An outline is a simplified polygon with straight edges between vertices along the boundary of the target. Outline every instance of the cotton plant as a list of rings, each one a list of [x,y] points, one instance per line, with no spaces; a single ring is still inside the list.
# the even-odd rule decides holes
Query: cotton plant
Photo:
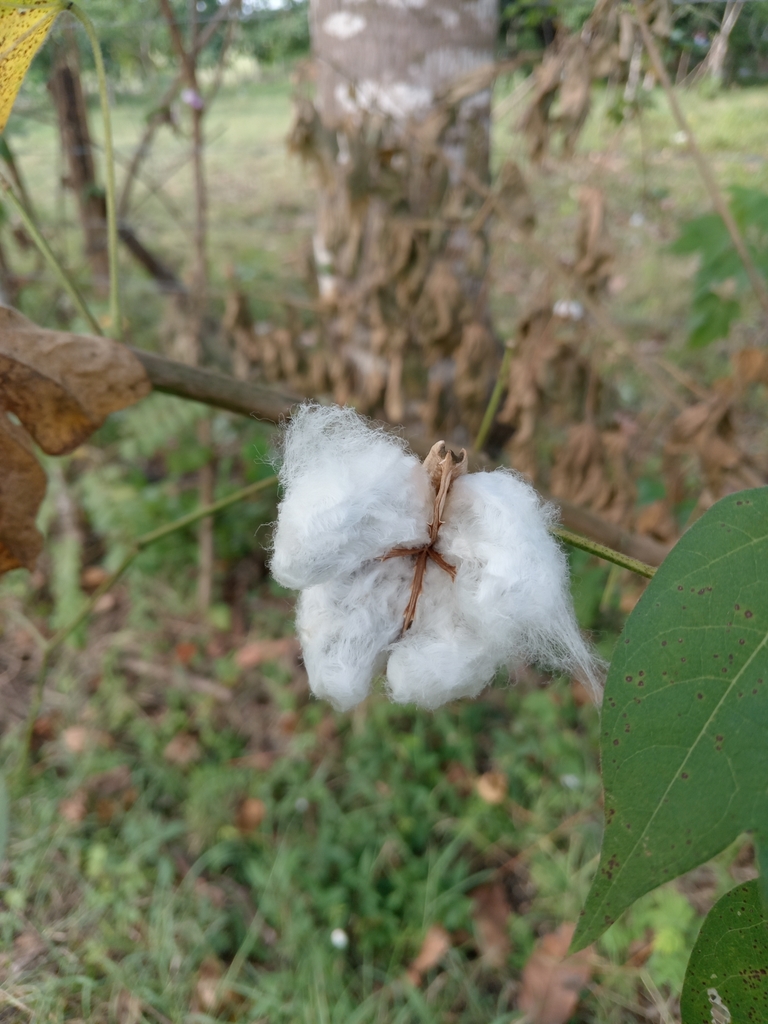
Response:
[[[526,481],[510,470],[468,473],[466,451],[457,455],[438,442],[423,462],[408,450],[406,443],[347,408],[306,404],[298,408],[285,428],[280,476],[283,493],[278,512],[270,571],[281,585],[301,591],[297,606],[297,629],[312,692],[346,711],[365,699],[375,678],[384,673],[390,699],[433,709],[456,698],[478,696],[503,666],[512,671],[530,663],[578,677],[599,700],[601,667],[579,631],[570,597],[566,558],[550,531],[557,519],[557,508],[545,503]]]

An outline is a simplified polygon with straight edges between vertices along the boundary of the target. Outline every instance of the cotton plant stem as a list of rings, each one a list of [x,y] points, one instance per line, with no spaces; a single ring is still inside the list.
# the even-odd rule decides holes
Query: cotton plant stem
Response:
[[[96,335],[103,335],[102,329],[98,321],[88,307],[82,295],[63,267],[27,209],[16,196],[10,184],[4,176],[0,173],[0,188],[4,198],[20,218],[26,230],[54,273],[62,287],[72,301],[74,306],[87,322]]]
[[[217,501],[202,507],[172,522],[147,533],[135,540],[117,568],[93,593],[75,616],[44,643],[41,664],[36,681],[35,689],[27,718],[17,774],[22,777],[26,772],[35,724],[42,706],[47,671],[53,654],[80,625],[89,617],[99,599],[117,583],[140,553],[155,542],[217,513],[230,506],[268,489],[277,483],[277,476],[274,475],[240,489]]]
[[[753,290],[764,312],[768,315],[768,285],[753,261],[744,239],[721,190],[681,108],[676,93],[648,24],[644,3],[639,0],[635,4],[636,19],[647,51],[664,90],[671,110],[680,129],[685,133],[689,149],[715,209],[725,224],[735,249],[743,264]]]
[[[555,527],[550,531],[553,535],[565,543],[571,546],[587,552],[615,565],[629,570],[639,575],[649,579],[653,577],[658,569],[638,560],[628,557],[613,549],[559,527]]]
[[[118,239],[116,207],[117,203],[117,195],[115,177],[115,163],[107,78],[98,36],[90,19],[79,6],[73,4],[69,9],[82,25],[87,35],[92,48],[98,81],[104,133],[105,178],[107,225],[110,282],[110,311],[112,334],[117,340],[122,340],[123,332],[118,261]]]
[[[473,451],[478,452],[483,449],[492,428],[508,378],[513,355],[513,347],[511,343],[507,343],[502,361],[499,369],[494,387],[473,445]]]

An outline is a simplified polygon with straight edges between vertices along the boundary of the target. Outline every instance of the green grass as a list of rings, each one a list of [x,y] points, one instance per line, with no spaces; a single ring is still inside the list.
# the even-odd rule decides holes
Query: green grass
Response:
[[[194,613],[195,533],[181,533],[147,550],[115,592],[116,604],[94,615],[87,634],[66,648],[50,674],[31,776],[26,783],[12,782],[10,836],[0,888],[0,993],[11,1019],[112,1021],[365,1022],[499,1022],[516,1020],[516,987],[538,937],[577,917],[596,863],[601,825],[595,708],[578,705],[568,681],[545,682],[535,673],[433,714],[392,706],[379,694],[351,715],[337,715],[309,697],[302,668],[284,660],[241,671],[232,656],[246,641],[291,634],[293,602],[283,590],[259,578],[274,507],[267,498],[219,517],[214,525],[220,589],[208,621]],[[194,406],[158,395],[115,418],[63,468],[63,483],[53,484],[43,519],[56,536],[55,506],[65,485],[90,526],[77,560],[92,561],[96,538],[106,539],[98,560],[109,567],[119,556],[124,538],[181,514],[197,500],[185,483],[199,461]],[[701,917],[674,883],[645,898],[599,943],[594,977],[577,1019],[602,1024],[632,1020],[651,977],[667,999],[676,993]],[[64,570],[57,545],[51,542],[33,581],[13,573],[0,588],[4,616],[0,649],[17,693],[34,679],[31,626],[70,617],[81,599],[76,572],[68,589],[53,585]],[[511,948],[502,968],[485,967],[473,911],[473,889],[492,878],[501,881],[511,913],[506,924]],[[220,463],[216,496],[232,488],[232,480],[265,474],[269,434],[257,426],[232,436],[227,415],[214,418],[214,436],[234,454]],[[612,608],[599,611],[608,571],[578,552],[573,559],[574,594],[582,623],[591,627],[608,656],[621,618]],[[453,947],[416,988],[404,976],[431,924],[450,931]],[[19,703],[6,702],[3,752],[10,771],[17,755]],[[485,803],[474,784],[488,770],[503,774],[508,794],[500,804]],[[244,829],[237,813],[247,797],[264,802],[264,819],[254,830]],[[728,889],[730,854],[716,867],[704,900]],[[169,760],[168,744],[178,736],[193,737],[189,764]],[[245,593],[234,599],[231,583],[246,561],[255,568]],[[231,699],[222,701],[190,688],[199,677],[215,682]],[[626,962],[650,936],[655,949],[644,968]],[[349,948],[334,949],[331,932],[343,928]],[[166,475],[153,483],[146,478],[160,456]]]

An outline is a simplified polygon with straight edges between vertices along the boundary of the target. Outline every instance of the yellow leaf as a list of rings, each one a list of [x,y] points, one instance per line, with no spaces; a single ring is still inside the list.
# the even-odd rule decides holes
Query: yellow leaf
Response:
[[[33,58],[45,39],[57,15],[72,5],[66,0],[29,0],[25,3],[18,0],[0,0],[0,133],[4,129],[19,89]]]

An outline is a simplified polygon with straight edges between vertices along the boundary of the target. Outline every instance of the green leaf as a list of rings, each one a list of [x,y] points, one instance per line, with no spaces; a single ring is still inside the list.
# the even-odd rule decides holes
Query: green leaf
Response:
[[[693,304],[689,323],[690,327],[688,343],[693,349],[703,347],[713,341],[728,337],[732,322],[739,316],[741,306],[739,302],[733,299],[724,299],[711,292],[697,299]]]
[[[728,336],[732,322],[740,315],[739,296],[749,290],[749,280],[723,221],[717,214],[709,213],[683,223],[678,238],[669,246],[669,251],[677,255],[697,254],[700,258],[695,278],[691,308],[689,343],[694,348]],[[764,276],[768,276],[768,195],[760,190],[734,186],[731,190],[731,210],[743,234],[753,260]]]
[[[688,964],[681,1000],[682,1024],[712,1024],[716,1022],[768,1022],[768,921],[765,916],[757,881],[750,881],[731,890],[719,900],[706,918]]]
[[[732,242],[725,226],[719,215],[711,213],[688,220],[681,225],[680,234],[676,240],[669,245],[669,252],[678,255],[684,255],[703,254],[706,258],[732,247]]]
[[[602,769],[605,793],[605,828],[600,864],[574,939],[576,949],[593,941],[643,893],[713,857],[745,830],[753,829],[768,838],[768,647],[768,487],[738,493],[722,499],[688,530],[664,561],[629,618],[614,655],[606,685],[601,724]]]

